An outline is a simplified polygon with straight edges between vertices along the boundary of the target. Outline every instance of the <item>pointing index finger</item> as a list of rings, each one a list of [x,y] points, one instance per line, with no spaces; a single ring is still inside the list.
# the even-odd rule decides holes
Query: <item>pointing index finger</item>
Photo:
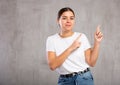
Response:
[[[79,40],[82,34],[80,34],[76,39],[76,41],[80,41]]]
[[[101,25],[98,25],[96,31],[97,35],[100,31],[100,29]]]

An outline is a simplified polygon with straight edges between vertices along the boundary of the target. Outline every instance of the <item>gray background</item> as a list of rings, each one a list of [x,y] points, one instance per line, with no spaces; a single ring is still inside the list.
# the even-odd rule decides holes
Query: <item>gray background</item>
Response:
[[[74,29],[74,31],[82,32],[86,34],[91,44],[93,45],[94,38],[93,37],[95,31],[98,24],[101,24],[101,29],[104,34],[104,38],[101,44],[100,53],[98,61],[95,67],[92,69],[91,67],[95,82],[95,85],[120,85],[120,59],[119,55],[120,51],[120,32],[120,0],[0,0],[0,85],[55,85],[57,84],[58,74],[55,72],[50,70],[47,64],[46,54],[45,49],[46,38],[50,35],[55,33],[59,31],[58,25],[56,22],[57,14],[58,10],[63,7],[69,6],[70,7],[75,11],[76,15],[76,25]]]

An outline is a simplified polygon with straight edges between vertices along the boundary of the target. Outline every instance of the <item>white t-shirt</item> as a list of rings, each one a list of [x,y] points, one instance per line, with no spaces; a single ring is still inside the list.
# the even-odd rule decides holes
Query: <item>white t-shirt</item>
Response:
[[[74,41],[80,34],[82,34],[79,41],[81,42],[81,46],[69,55],[68,57],[61,66],[56,69],[57,72],[61,74],[68,74],[73,72],[77,72],[85,70],[88,66],[89,67],[90,66],[86,63],[85,58],[84,51],[88,49],[89,48],[91,48],[91,45],[90,45],[88,40],[86,36],[84,35],[86,34],[75,32],[74,33],[72,36],[65,38],[60,37],[58,33],[48,37],[47,39],[46,46],[46,51],[51,51],[56,53],[56,56],[58,56],[66,50]]]

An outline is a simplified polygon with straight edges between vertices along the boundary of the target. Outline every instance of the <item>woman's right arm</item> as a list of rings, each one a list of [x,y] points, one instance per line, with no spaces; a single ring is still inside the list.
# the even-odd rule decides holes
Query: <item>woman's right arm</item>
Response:
[[[56,53],[51,51],[49,51],[47,52],[48,62],[49,66],[51,70],[55,70],[56,68],[60,67],[70,54],[79,47],[80,47],[80,44],[79,39],[81,35],[80,34],[74,42],[73,42],[71,46],[66,49],[63,53],[58,56],[56,56]]]

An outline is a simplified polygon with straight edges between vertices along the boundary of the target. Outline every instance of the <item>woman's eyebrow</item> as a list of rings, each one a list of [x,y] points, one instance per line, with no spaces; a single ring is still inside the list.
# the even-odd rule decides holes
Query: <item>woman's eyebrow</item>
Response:
[[[61,16],[64,17],[69,17],[67,16]],[[72,17],[76,17],[74,16],[69,16]]]

